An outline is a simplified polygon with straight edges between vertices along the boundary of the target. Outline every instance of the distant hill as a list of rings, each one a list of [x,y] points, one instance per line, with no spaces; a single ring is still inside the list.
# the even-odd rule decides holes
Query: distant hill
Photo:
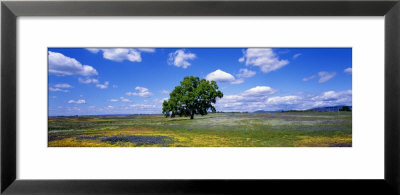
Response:
[[[284,112],[298,112],[313,111],[322,112],[333,111],[337,111],[343,108],[344,106],[345,105],[340,105],[340,106],[322,107],[318,107],[306,110],[280,110],[272,111],[258,110],[253,112],[256,113],[267,113]],[[349,110],[352,110],[352,106],[347,106],[351,109]]]
[[[345,105],[341,105],[339,106],[323,107],[319,107],[307,110],[310,111],[337,111],[343,108],[344,106]],[[349,110],[352,110],[352,106],[347,106],[351,109]]]
[[[272,111],[258,110],[253,113],[269,113],[282,112],[283,110]]]

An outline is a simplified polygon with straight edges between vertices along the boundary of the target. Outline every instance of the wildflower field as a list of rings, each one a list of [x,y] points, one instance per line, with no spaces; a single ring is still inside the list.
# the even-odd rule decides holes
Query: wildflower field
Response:
[[[55,147],[352,147],[352,112],[277,112],[275,113],[213,113],[203,116],[196,116],[192,121],[189,117],[166,118],[162,115],[130,115],[96,116],[56,117],[49,117],[48,124],[48,147]]]

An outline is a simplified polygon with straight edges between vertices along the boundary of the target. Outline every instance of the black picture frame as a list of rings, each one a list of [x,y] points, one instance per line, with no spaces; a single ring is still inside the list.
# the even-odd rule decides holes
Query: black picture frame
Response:
[[[1,174],[1,193],[6,194],[254,194],[258,193],[267,194],[361,194],[365,193],[380,194],[400,194],[400,133],[400,68],[400,5],[399,0],[342,0],[338,1],[324,0],[269,0],[247,1],[242,0],[232,1],[217,0],[213,1],[174,0],[168,1],[116,1],[107,0],[99,1],[1,1],[1,8]],[[385,160],[385,175],[383,180],[24,180],[16,179],[16,126],[17,72],[16,48],[17,21],[18,16],[385,16]]]

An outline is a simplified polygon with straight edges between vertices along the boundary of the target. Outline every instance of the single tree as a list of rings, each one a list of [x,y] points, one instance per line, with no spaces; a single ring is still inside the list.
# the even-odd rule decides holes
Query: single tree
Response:
[[[175,87],[173,91],[170,93],[170,97],[168,101],[166,99],[163,103],[163,108],[162,112],[166,117],[185,116],[190,116],[190,119],[193,119],[195,114],[206,115],[209,110],[216,112],[215,108],[212,104],[216,103],[216,98],[223,98],[223,93],[218,90],[218,84],[214,81],[210,81],[203,79],[200,80],[199,77],[189,76],[183,79],[180,83],[180,85]]]

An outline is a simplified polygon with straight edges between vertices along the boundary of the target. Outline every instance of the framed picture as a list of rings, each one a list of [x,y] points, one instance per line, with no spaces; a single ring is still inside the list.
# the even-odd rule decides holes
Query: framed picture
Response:
[[[5,1],[1,3],[2,43],[2,65],[1,192],[7,194],[85,194],[89,193],[122,194],[196,193],[207,194],[255,193],[266,189],[285,194],[304,192],[312,194],[399,193],[398,109],[399,71],[399,42],[398,37],[400,6],[397,0],[383,1],[267,1],[85,1],[81,2],[61,1]],[[89,17],[60,17],[56,16],[93,16]]]
[[[48,48],[48,147],[251,147],[352,147],[352,48],[256,48]],[[82,59],[86,65],[80,66]],[[292,86],[297,86],[295,90],[291,90]],[[287,78],[283,83],[281,77]]]

